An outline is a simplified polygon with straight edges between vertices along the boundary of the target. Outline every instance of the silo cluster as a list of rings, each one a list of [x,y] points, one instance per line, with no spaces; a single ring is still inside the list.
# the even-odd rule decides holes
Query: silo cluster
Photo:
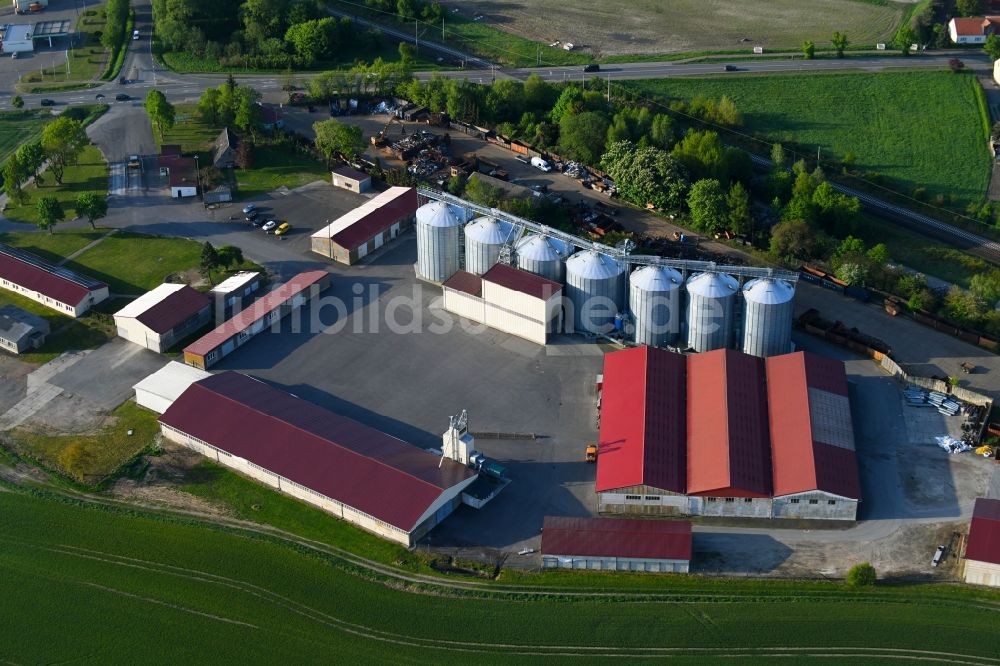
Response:
[[[676,346],[680,332],[683,315],[681,304],[683,278],[679,272],[669,267],[652,265],[642,267],[632,272],[629,278],[629,289],[628,310],[634,331],[634,341],[639,344],[654,346]]]
[[[521,239],[515,246],[516,264],[519,269],[536,274],[554,281],[563,282],[565,278],[565,261],[573,251],[573,247],[560,240],[538,234],[531,234]]]
[[[697,352],[702,352],[729,347],[733,333],[735,300],[739,289],[738,281],[729,274],[706,272],[693,275],[687,281],[688,302],[687,313],[687,346]]]

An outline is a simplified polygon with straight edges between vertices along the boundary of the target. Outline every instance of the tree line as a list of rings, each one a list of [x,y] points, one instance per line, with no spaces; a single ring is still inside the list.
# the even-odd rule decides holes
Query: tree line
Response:
[[[165,49],[217,62],[225,67],[243,67],[273,69],[297,67],[309,68],[317,63],[343,57],[345,52],[377,48],[381,42],[378,33],[359,28],[348,18],[340,19],[329,17],[321,0],[219,0],[210,4],[191,0],[152,0],[156,33]]]

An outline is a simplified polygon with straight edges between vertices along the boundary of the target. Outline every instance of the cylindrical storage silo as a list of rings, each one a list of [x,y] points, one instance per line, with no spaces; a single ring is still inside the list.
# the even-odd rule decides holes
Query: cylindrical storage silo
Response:
[[[557,282],[563,282],[565,273],[564,261],[572,252],[573,248],[561,240],[536,234],[523,237],[515,246],[517,267],[524,270]]]
[[[614,328],[615,316],[623,310],[625,265],[621,262],[592,250],[587,250],[576,253],[566,261],[566,294],[573,309],[572,318],[576,332],[586,332],[598,334],[609,334]]]
[[[681,309],[681,287],[684,279],[679,272],[671,268],[663,266],[645,266],[633,271],[629,277],[629,311],[634,329],[634,339],[637,344],[661,347],[676,345],[683,316]]]
[[[481,275],[487,272],[499,259],[504,244],[511,243],[516,239],[514,226],[508,222],[490,217],[480,217],[465,226],[465,270],[471,273]]]
[[[769,278],[759,278],[746,283],[743,288],[745,303],[743,351],[754,356],[765,357],[787,353],[791,350],[791,332],[794,306],[793,302],[795,291],[793,285],[787,281]]]
[[[701,273],[693,276],[687,280],[688,302],[687,315],[688,337],[688,346],[698,352],[702,352],[729,347],[734,323],[733,318],[735,296],[739,288],[737,280],[730,275],[718,273]]]
[[[436,201],[424,205],[416,210],[416,227],[418,251],[418,274],[422,279],[438,282],[445,281],[461,268],[461,235],[462,227],[467,220],[466,210],[442,202]]]

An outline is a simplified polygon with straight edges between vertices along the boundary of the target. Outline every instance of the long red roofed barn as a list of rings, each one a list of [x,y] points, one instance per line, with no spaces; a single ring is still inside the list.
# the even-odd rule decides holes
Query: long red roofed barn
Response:
[[[345,214],[311,236],[311,251],[348,265],[355,263],[405,232],[412,227],[418,205],[417,190],[409,187],[392,187]]]
[[[90,307],[107,299],[109,295],[108,286],[102,282],[55,265],[21,249],[0,244],[0,287],[40,303],[65,315],[79,317],[86,313]]]
[[[606,355],[603,380],[596,489],[601,512],[631,514],[784,517],[855,520],[860,490],[845,372],[842,363],[802,352],[762,359],[728,349],[687,356],[656,348],[639,347]]]
[[[437,456],[346,417],[336,414],[246,375],[226,371],[191,384],[159,418],[164,437],[203,454],[220,463],[381,536],[409,547],[447,517],[462,501],[462,491],[477,478],[477,473],[458,461]]]
[[[690,521],[650,521],[634,519],[579,517],[558,517],[548,516],[544,518],[541,542],[542,566],[548,568],[590,569],[619,571],[688,572],[692,553],[692,534]]]

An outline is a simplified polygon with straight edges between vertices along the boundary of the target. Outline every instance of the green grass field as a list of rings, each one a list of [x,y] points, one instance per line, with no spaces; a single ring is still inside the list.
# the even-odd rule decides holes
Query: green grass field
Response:
[[[74,204],[78,195],[84,192],[94,192],[102,196],[106,195],[108,190],[108,166],[97,147],[90,145],[85,147],[76,164],[66,167],[63,177],[63,183],[60,187],[48,171],[44,174],[45,182],[40,188],[33,184],[24,188],[29,197],[27,202],[21,206],[9,201],[4,216],[13,221],[33,224],[37,224],[37,200],[43,196],[55,196],[63,206],[67,221],[75,216]]]
[[[95,230],[56,230],[53,234],[32,232],[10,233],[0,233],[0,243],[24,249],[48,260],[57,262],[103,236],[110,229],[102,228]]]
[[[82,272],[107,283],[112,293],[138,295],[161,284],[166,276],[199,267],[202,244],[184,239],[149,236],[126,232],[121,232],[106,239],[67,264],[68,268]]]
[[[176,121],[174,126],[165,133],[160,145],[167,144],[180,144],[183,153],[199,152],[207,155],[222,128],[212,126],[201,119],[194,104],[177,104],[176,109]]]
[[[568,600],[552,594],[568,587],[520,593],[483,590],[442,595],[443,588],[424,583],[386,584],[331,557],[269,538],[226,529],[211,529],[179,519],[149,516],[124,508],[85,509],[72,499],[15,490],[0,493],[0,570],[4,583],[4,622],[0,624],[0,658],[10,662],[174,663],[204,660],[207,653],[218,663],[319,662],[488,663],[629,657],[677,657],[681,663],[708,663],[727,656],[760,663],[783,654],[782,663],[804,662],[809,656],[836,657],[844,664],[925,659],[987,664],[1000,650],[1000,632],[996,631],[997,596],[939,587],[916,592],[891,588],[855,593],[836,585],[724,581],[652,576],[656,589],[616,598],[587,592]],[[609,587],[639,576],[602,575]]]
[[[75,84],[93,81],[102,72],[108,56],[107,50],[100,44],[100,35],[106,23],[104,6],[87,10],[78,20],[77,26],[80,42],[74,41],[74,47],[69,53],[69,67],[63,59],[53,67],[29,71],[21,77],[18,88],[25,92],[34,93],[70,89]]]
[[[21,144],[40,137],[43,127],[52,117],[49,113],[36,110],[0,111],[0,165],[4,162]]]
[[[712,98],[728,95],[743,113],[747,133],[795,147],[814,157],[818,147],[825,159],[841,159],[849,152],[856,154],[856,171],[882,174],[891,180],[891,187],[908,196],[918,187],[926,188],[927,201],[939,195],[950,199],[952,207],[962,209],[970,202],[979,202],[985,195],[990,176],[990,158],[986,145],[986,131],[978,105],[975,77],[927,71],[906,73],[783,75],[665,79],[627,84],[658,100],[687,99],[699,94]]]
[[[118,469],[124,463],[152,444],[154,437],[159,430],[156,414],[139,406],[131,400],[115,409],[102,427],[95,433],[83,435],[58,435],[46,434],[24,429],[16,429],[7,436],[18,453],[40,462],[47,468],[58,470],[78,482],[94,485],[98,484]]]
[[[272,191],[282,186],[292,189],[317,180],[325,180],[329,178],[329,173],[324,164],[284,146],[262,145],[254,149],[252,168],[245,170],[237,170],[238,196],[242,198],[249,198]]]

